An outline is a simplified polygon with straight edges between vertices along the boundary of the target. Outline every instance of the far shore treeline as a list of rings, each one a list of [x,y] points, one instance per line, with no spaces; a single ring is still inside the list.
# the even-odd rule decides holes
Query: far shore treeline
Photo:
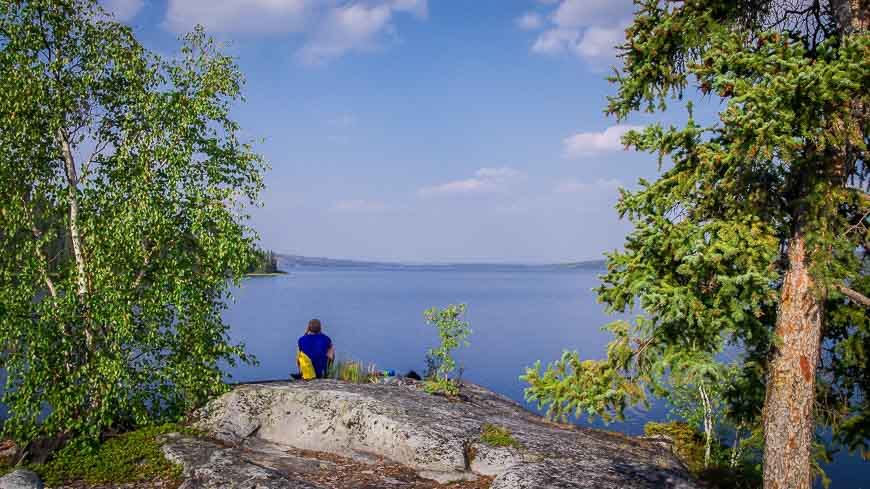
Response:
[[[247,269],[246,273],[255,275],[260,274],[279,274],[284,272],[279,269],[279,257],[273,251],[257,248],[254,253],[254,257]]]

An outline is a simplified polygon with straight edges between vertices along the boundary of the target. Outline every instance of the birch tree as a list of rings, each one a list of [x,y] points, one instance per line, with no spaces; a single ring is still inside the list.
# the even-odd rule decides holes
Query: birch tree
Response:
[[[3,402],[10,411],[4,426],[6,434],[26,443],[38,436],[96,437],[106,429],[180,413],[224,388],[221,368],[247,358],[241,346],[231,344],[220,316],[230,284],[239,279],[252,258],[253,230],[246,225],[246,209],[257,201],[264,162],[239,136],[239,125],[229,117],[231,106],[240,99],[241,72],[200,29],[185,37],[179,56],[165,60],[141,46],[129,28],[112,20],[94,0],[4,0],[0,2],[0,350],[0,367],[6,372]]]

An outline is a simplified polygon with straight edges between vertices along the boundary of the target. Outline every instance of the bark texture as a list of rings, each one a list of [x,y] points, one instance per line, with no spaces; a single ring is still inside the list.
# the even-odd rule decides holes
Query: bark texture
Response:
[[[815,293],[813,280],[810,274],[804,239],[800,234],[791,240],[788,253],[789,269],[785,275],[776,326],[776,334],[780,342],[773,352],[769,368],[764,413],[764,489],[812,489],[811,453],[815,427],[813,409],[815,396],[816,368],[819,362],[823,309],[823,303]]]
[[[867,12],[870,10],[870,1],[866,0],[831,0],[831,8],[836,21],[843,33],[848,34],[860,31],[867,30],[870,19],[870,13]]]
[[[58,130],[57,136],[61,146],[64,160],[69,196],[69,232],[76,264],[78,292],[79,296],[84,296],[88,293],[86,271],[81,234],[78,225],[78,216],[80,211],[78,201],[78,178],[75,163],[68,139],[62,130]]]

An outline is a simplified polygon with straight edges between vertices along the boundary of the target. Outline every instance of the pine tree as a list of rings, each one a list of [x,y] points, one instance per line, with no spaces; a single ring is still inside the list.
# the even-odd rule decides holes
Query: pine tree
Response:
[[[705,125],[694,119],[690,102],[684,127],[653,125],[624,137],[627,146],[659,155],[660,179],[640,182],[638,191],[623,191],[617,209],[635,225],[622,250],[611,254],[598,296],[612,313],[641,308],[642,316],[631,322],[619,321],[608,326],[615,336],[603,361],[582,361],[571,352],[542,372],[539,364],[527,371],[528,398],[549,405],[552,415],[588,413],[619,418],[627,406],[646,401],[650,391],[670,377],[662,359],[692,351],[719,358],[727,349],[742,351],[743,374],[727,385],[728,412],[735,418],[754,419],[764,430],[764,487],[810,489],[813,479],[812,460],[817,426],[831,427],[835,444],[866,450],[870,433],[870,298],[870,255],[867,147],[870,74],[869,4],[864,0],[740,0],[639,0],[622,49],[624,65],[612,78],[618,88],[606,111],[621,120],[636,111],[658,112],[686,95],[722,105],[718,121]]]

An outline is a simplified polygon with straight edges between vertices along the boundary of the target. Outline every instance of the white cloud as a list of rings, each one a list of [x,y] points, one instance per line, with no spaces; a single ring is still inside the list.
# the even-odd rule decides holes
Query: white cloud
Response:
[[[333,211],[342,212],[355,212],[359,213],[372,212],[380,212],[386,210],[387,206],[383,202],[377,201],[372,201],[360,199],[355,199],[351,200],[342,200],[335,202],[332,208]]]
[[[201,24],[212,32],[258,34],[272,34],[294,32],[304,33],[303,47],[295,54],[302,61],[309,64],[319,64],[352,51],[366,51],[376,48],[382,35],[394,33],[395,28],[392,22],[397,14],[408,15],[418,19],[426,19],[428,15],[428,0],[373,0],[365,2],[338,2],[334,0],[169,0],[167,12],[163,22],[164,28],[177,33],[190,31],[196,24]]]
[[[521,172],[515,169],[507,167],[494,168],[488,167],[478,169],[475,173],[475,177],[471,178],[453,181],[438,185],[421,188],[418,192],[420,196],[425,197],[448,194],[465,194],[491,192],[505,190],[509,182],[522,176]]]
[[[515,20],[517,27],[523,30],[535,30],[541,28],[543,25],[543,20],[539,13],[532,12],[527,12]]]
[[[177,33],[190,31],[196,24],[201,24],[211,32],[256,33],[269,33],[299,31],[303,30],[315,7],[313,0],[169,0],[167,11],[163,24],[164,28]]]
[[[561,27],[581,27],[611,24],[615,21],[620,22],[633,13],[633,0],[564,0],[558,7],[552,17],[553,23]]]
[[[537,38],[531,49],[534,52],[541,54],[553,55],[563,53],[567,51],[573,51],[576,47],[579,36],[579,31],[572,29],[563,29],[556,28],[545,31]]]
[[[587,59],[604,58],[610,59],[615,57],[617,53],[617,46],[623,43],[624,39],[624,27],[605,28],[594,26],[585,30],[582,38],[576,46],[576,50],[577,54]]]
[[[367,51],[376,48],[379,34],[395,30],[391,21],[396,12],[408,13],[422,20],[428,15],[426,0],[395,0],[376,4],[366,4],[356,3],[331,8],[327,14],[325,19],[316,30],[313,36],[297,53],[298,58],[308,64],[320,64],[352,51]]]
[[[392,7],[395,11],[402,11],[410,13],[420,19],[426,19],[428,16],[428,7],[427,0],[395,0],[391,1]]]
[[[609,191],[617,189],[623,185],[618,179],[599,179],[591,183],[585,183],[574,180],[565,180],[557,183],[554,189],[554,193],[584,193],[595,192],[603,190]]]
[[[420,189],[419,194],[422,196],[426,196],[442,194],[472,193],[481,191],[492,190],[492,186],[483,180],[474,178],[469,179],[454,181],[443,184]]]
[[[571,53],[593,64],[612,60],[617,55],[617,47],[624,41],[624,29],[621,25],[611,28],[593,26],[584,30],[568,28],[556,28],[550,29],[540,34],[532,46],[532,51],[540,54],[555,55],[566,53]]]
[[[601,132],[581,132],[568,137],[563,140],[563,152],[566,158],[577,158],[607,151],[615,151],[623,148],[621,141],[622,136],[630,130],[641,130],[642,126],[620,125],[614,125]]]
[[[508,167],[501,167],[497,168],[485,167],[476,171],[475,175],[480,178],[492,180],[508,179],[518,177],[522,175],[521,171]]]
[[[128,21],[134,18],[144,6],[144,0],[102,0],[102,5],[105,10],[113,14],[115,19],[122,22]]]
[[[624,42],[624,29],[630,20],[633,9],[632,0],[561,0],[548,18],[548,27],[538,35],[530,48],[534,53],[549,55],[572,54],[590,63],[594,68],[601,68],[612,63],[617,53],[616,46]]]
[[[339,56],[351,50],[364,50],[372,48],[375,35],[386,27],[392,16],[392,8],[386,4],[370,7],[359,4],[352,4],[347,6],[334,8],[329,13],[326,20],[311,40],[303,46],[297,54],[302,61],[311,64],[317,64]]]

